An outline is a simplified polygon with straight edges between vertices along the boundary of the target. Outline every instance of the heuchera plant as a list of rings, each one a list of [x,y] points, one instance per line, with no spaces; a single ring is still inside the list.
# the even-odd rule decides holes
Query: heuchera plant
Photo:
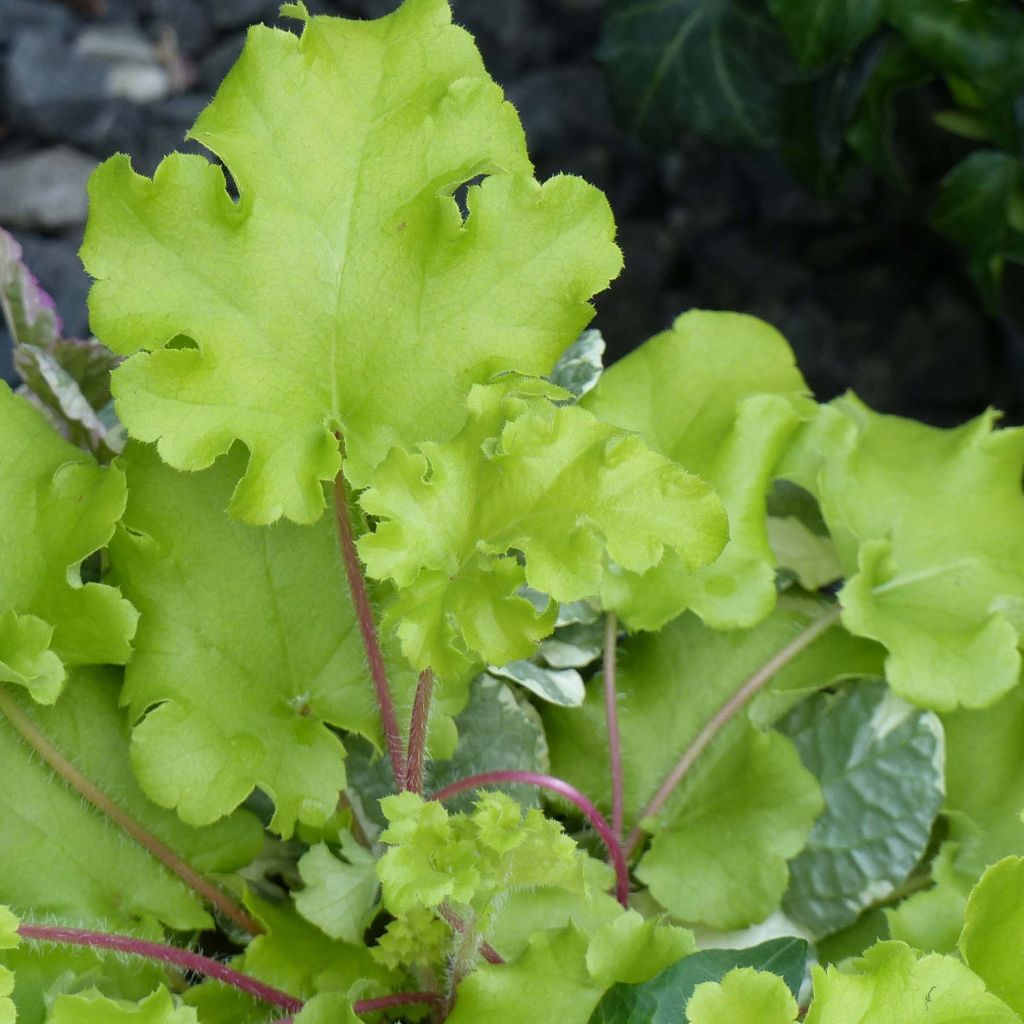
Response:
[[[26,385],[0,391],[0,904],[0,1021],[49,1024],[411,1021],[508,1023],[1020,1024],[1024,1010],[1024,772],[1020,637],[1024,619],[1024,432],[994,429],[994,413],[948,432],[872,412],[852,396],[817,405],[777,331],[748,316],[692,311],[603,374],[589,300],[620,270],[611,212],[599,191],[571,176],[535,182],[518,120],[443,0],[413,0],[373,23],[314,16],[288,3],[302,36],[260,26],[191,134],[227,166],[193,155],[170,155],[147,180],[116,156],[94,174],[83,260],[95,280],[89,306],[98,341],[69,341],[9,235],[0,235],[0,294]]]

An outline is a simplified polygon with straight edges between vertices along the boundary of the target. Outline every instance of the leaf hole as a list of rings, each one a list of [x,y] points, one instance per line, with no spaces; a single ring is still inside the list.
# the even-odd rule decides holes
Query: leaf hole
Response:
[[[455,188],[451,195],[459,211],[464,226],[469,218],[469,202],[468,198],[470,189],[479,185],[488,175],[481,173],[467,180]]]

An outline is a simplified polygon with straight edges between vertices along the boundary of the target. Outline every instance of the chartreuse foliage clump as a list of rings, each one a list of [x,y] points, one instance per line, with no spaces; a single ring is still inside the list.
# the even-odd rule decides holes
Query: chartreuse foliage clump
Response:
[[[777,331],[746,315],[692,311],[604,373],[589,301],[620,269],[610,210],[598,191],[571,176],[535,182],[518,118],[443,0],[408,0],[392,15],[366,23],[313,15],[287,3],[296,33],[260,26],[191,134],[212,156],[172,154],[146,179],[118,156],[95,172],[85,248],[95,340],[68,339],[10,237],[0,233],[0,299],[25,385],[0,396],[0,990],[0,1024],[350,1023],[383,1019],[458,1024],[792,1024],[1022,1024],[1024,937],[1024,690],[1019,683],[1024,604],[1024,435],[986,416],[948,431],[871,412],[852,395],[817,404]]]

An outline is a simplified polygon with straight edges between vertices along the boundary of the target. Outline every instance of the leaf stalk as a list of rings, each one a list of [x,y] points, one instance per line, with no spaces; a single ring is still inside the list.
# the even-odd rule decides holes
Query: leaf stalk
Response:
[[[429,668],[420,673],[415,694],[414,703],[411,716],[404,788],[418,794],[423,793],[426,745],[430,708],[434,684],[434,673]]]
[[[18,933],[22,938],[42,942],[106,949],[167,963],[198,974],[215,979],[253,996],[268,1004],[296,1013],[303,1007],[302,1001],[274,987],[233,969],[218,961],[180,948],[129,936],[58,926],[37,925],[22,923],[18,928]]]
[[[841,609],[838,605],[814,620],[790,642],[752,674],[707,723],[683,752],[658,789],[641,812],[626,842],[625,855],[631,859],[643,840],[642,821],[658,815],[678,785],[722,729],[776,673],[806,649],[840,619]]]
[[[618,716],[616,682],[618,627],[617,615],[612,611],[606,615],[603,666],[603,677],[606,725],[609,749],[612,802],[612,826],[616,839],[621,845],[624,821],[624,789],[621,747]]]

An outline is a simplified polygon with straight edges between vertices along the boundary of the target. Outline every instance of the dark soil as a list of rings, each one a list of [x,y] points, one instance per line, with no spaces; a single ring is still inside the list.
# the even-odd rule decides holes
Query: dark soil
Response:
[[[598,303],[596,321],[616,358],[691,307],[747,311],[766,319],[788,336],[811,386],[822,399],[852,387],[873,407],[949,426],[996,404],[1018,421],[1024,408],[1024,342],[1009,320],[988,318],[967,276],[962,253],[936,238],[926,226],[929,186],[910,198],[866,177],[855,184],[856,201],[843,206],[814,198],[770,155],[725,152],[686,137],[669,153],[648,150],[617,127],[594,54],[603,14],[603,0],[454,0],[456,19],[475,33],[490,69],[521,113],[540,178],[565,170],[582,175],[606,191],[617,216],[627,270]],[[0,0],[0,219],[13,217],[30,266],[58,303],[70,335],[88,331],[84,300],[88,283],[75,254],[81,238],[80,190],[83,162],[64,155],[51,217],[38,214],[39,196],[13,195],[19,160],[63,145],[97,161],[119,150],[130,153],[137,169],[148,174],[169,150],[182,147],[184,133],[240,50],[248,21],[275,21],[277,0]],[[368,17],[388,12],[396,0],[321,0],[308,4],[313,11]],[[0,341],[0,374],[12,379],[6,341]],[[1009,309],[1024,295],[1024,286],[1008,287]]]

